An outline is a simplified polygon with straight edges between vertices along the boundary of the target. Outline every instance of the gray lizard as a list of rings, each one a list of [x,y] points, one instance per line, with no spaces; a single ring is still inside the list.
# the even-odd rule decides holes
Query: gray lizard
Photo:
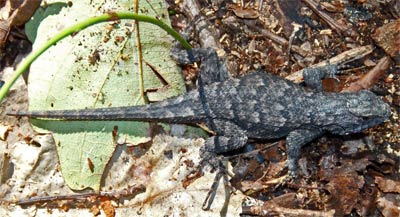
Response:
[[[266,140],[286,137],[287,156],[288,160],[287,165],[290,173],[295,174],[297,170],[297,163],[300,153],[300,148],[304,145],[328,132],[332,134],[343,135],[356,133],[379,124],[388,119],[391,113],[389,106],[380,98],[371,92],[366,90],[352,93],[330,93],[322,92],[321,78],[334,75],[337,67],[332,65],[319,68],[312,68],[305,70],[304,75],[306,83],[315,89],[311,90],[286,80],[259,70],[236,79],[230,79],[225,65],[221,62],[213,49],[193,49],[193,60],[189,59],[186,52],[173,52],[181,63],[186,64],[194,61],[201,61],[198,89],[189,92],[183,95],[160,102],[142,106],[71,110],[41,111],[26,111],[8,112],[9,115],[68,120],[115,120],[157,122],[178,123],[206,123],[215,134],[206,140],[205,144],[201,151],[201,159],[218,169],[218,154],[243,147],[251,139],[257,139]]]

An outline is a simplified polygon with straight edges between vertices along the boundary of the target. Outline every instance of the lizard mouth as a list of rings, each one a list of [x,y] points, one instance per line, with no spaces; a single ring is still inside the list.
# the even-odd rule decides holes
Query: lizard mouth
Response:
[[[364,130],[380,124],[384,122],[388,118],[384,117],[369,117],[367,118],[363,118],[362,122],[349,124],[347,125],[330,125],[328,128],[331,133],[339,135],[347,135],[355,133],[358,133]]]
[[[350,133],[355,133],[360,132],[364,130],[375,126],[380,124],[384,122],[387,118],[383,117],[371,117],[366,120],[360,125],[352,129]],[[349,134],[348,132],[347,134]]]

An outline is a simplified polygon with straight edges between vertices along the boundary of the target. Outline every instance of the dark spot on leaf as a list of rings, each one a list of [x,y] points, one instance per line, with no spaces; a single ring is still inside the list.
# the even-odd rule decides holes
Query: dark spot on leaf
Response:
[[[87,161],[87,163],[89,168],[92,173],[94,172],[94,166],[90,158],[88,156]]]
[[[164,154],[166,158],[171,159],[173,158],[173,154],[172,150],[167,150],[169,151],[164,151]]]

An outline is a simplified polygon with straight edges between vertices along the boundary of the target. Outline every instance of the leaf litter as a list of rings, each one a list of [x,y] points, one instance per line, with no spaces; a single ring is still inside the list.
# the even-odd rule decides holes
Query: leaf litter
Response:
[[[249,171],[239,174],[236,178],[236,183],[244,183],[249,190],[252,186],[258,186],[259,190],[250,195],[256,200],[247,199],[250,203],[242,209],[242,213],[263,214],[268,210],[270,214],[277,213],[330,216],[334,213],[348,213],[362,215],[379,212],[383,216],[398,216],[397,192],[384,192],[392,189],[384,189],[381,183],[386,183],[390,187],[392,182],[398,166],[398,160],[392,156],[398,154],[398,121],[398,112],[394,111],[392,120],[380,128],[369,131],[373,142],[364,144],[362,140],[356,139],[350,150],[343,150],[336,147],[348,148],[341,145],[341,138],[323,138],[318,143],[319,152],[309,151],[317,149],[313,143],[304,152],[309,154],[301,159],[302,170],[312,176],[301,180],[301,184],[294,184],[286,188],[280,187],[276,188],[268,181],[279,175],[284,165],[283,148],[281,144],[261,152],[268,164],[240,159],[241,167],[239,171]],[[240,32],[247,28],[236,29],[237,26],[251,27],[253,21],[244,22],[240,19],[234,18],[220,5],[202,5],[206,16],[219,25],[218,29],[222,36],[219,41],[227,52],[228,67],[235,72],[241,73],[261,65],[271,72],[284,76],[290,72],[315,62],[322,58],[327,59],[332,57],[321,51],[321,45],[342,45],[331,47],[330,54],[341,53],[343,48],[357,48],[357,41],[349,37],[345,40],[341,37],[334,38],[337,31],[341,31],[341,27],[333,25],[329,34],[322,34],[312,39],[306,39],[312,42],[301,48],[308,48],[307,55],[315,55],[307,59],[301,56],[296,44],[291,44],[293,64],[287,64],[288,58],[284,55],[286,50],[265,42],[265,31],[261,31],[262,38],[256,34],[249,40],[246,35]],[[382,83],[380,78],[376,86],[388,89],[389,93],[384,96],[392,105],[396,104],[398,88],[397,82],[399,78],[398,72],[392,71],[389,67],[390,74],[384,79],[386,83]],[[269,18],[276,25],[267,35],[272,36],[275,43],[282,41],[285,45],[289,40],[282,40],[279,23],[275,23],[270,12],[280,12],[272,9],[269,4],[264,4],[267,13],[260,13],[260,20],[267,22]],[[132,172],[145,180],[149,178],[154,164],[144,161],[137,161],[137,166],[129,167]],[[354,4],[374,10],[379,14],[381,6],[394,3],[378,3],[370,1],[360,1]],[[312,24],[319,24],[319,18],[310,13],[308,17],[312,20],[307,30],[308,37],[314,37]],[[337,11],[339,17],[347,5],[329,5],[329,11]],[[374,50],[369,60],[374,65],[382,54],[379,50]],[[138,148],[126,147],[127,152],[134,151],[142,154],[148,147]],[[257,10],[258,6],[251,3],[246,5],[246,9]],[[357,31],[365,31],[362,20],[357,25]],[[384,177],[380,180],[374,179],[379,188],[374,187],[372,177]],[[325,210],[330,207],[330,211],[318,212],[310,211],[310,209],[318,209]],[[164,154],[164,158],[170,157],[171,153],[168,149]],[[134,160],[121,157],[126,163]],[[171,156],[180,155],[180,151],[173,152]],[[257,144],[256,147],[264,148],[265,144]],[[251,52],[247,52],[245,48],[250,47],[251,41]],[[380,17],[373,17],[373,21],[379,21]],[[234,207],[242,207],[240,205],[229,204]],[[390,15],[386,15],[380,18],[385,19]],[[347,81],[346,76],[340,81]],[[221,9],[217,14],[215,8]],[[233,26],[220,25],[225,23]],[[290,33],[284,37],[290,38]],[[224,13],[227,17],[221,18]],[[373,24],[366,27],[374,27]],[[234,37],[229,33],[235,33]],[[69,210],[70,215],[74,212]],[[264,30],[269,28],[258,28]],[[142,209],[137,212],[142,213]],[[378,26],[379,22],[374,24]]]

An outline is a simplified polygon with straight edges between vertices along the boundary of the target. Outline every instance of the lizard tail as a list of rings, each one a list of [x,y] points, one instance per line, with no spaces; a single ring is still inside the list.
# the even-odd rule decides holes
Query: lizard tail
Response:
[[[114,107],[110,108],[83,109],[75,110],[59,110],[37,111],[18,111],[8,112],[7,115],[16,116],[24,116],[34,118],[60,120],[77,120],[104,121],[111,120],[134,121],[156,122],[175,123],[188,123],[203,122],[206,117],[199,100],[188,97],[182,96],[159,102],[141,106]]]

